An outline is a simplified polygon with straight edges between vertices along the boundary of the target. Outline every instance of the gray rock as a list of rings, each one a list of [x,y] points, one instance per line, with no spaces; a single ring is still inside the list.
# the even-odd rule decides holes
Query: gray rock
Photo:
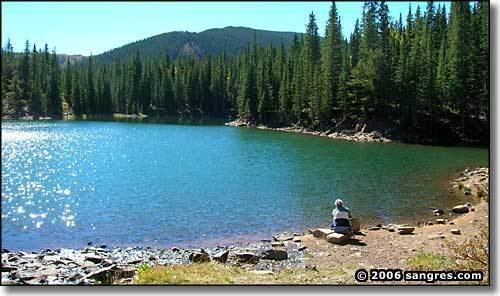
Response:
[[[133,259],[126,262],[126,263],[130,265],[134,265],[137,264],[142,263],[142,259]]]
[[[6,265],[5,266],[2,262],[1,271],[2,272],[7,272],[16,271],[17,269],[17,267],[16,266]]]
[[[343,244],[350,240],[350,235],[335,233],[330,233],[326,238],[327,242],[335,244]]]
[[[441,209],[434,209],[433,212],[433,214],[437,215],[436,214],[440,215],[444,214],[444,211]]]
[[[266,250],[262,255],[262,259],[273,260],[284,260],[288,259],[288,254],[286,250],[272,249],[268,250]]]
[[[135,269],[133,267],[127,266],[117,266],[115,270],[115,278],[130,278],[134,277],[135,273]]]
[[[276,242],[272,242],[271,245],[273,247],[280,247],[284,246],[284,243],[280,241]]]
[[[314,237],[324,239],[330,234],[334,232],[330,229],[322,228],[317,228],[319,229],[314,229],[312,233]]]
[[[252,253],[248,252],[236,252],[235,255],[239,262],[244,263],[255,263],[259,261],[260,257]]]
[[[89,255],[85,256],[84,262],[85,261],[89,261],[93,263],[97,264],[101,263],[104,259],[103,257],[95,255]]]
[[[290,235],[286,233],[284,233],[277,235],[273,236],[273,239],[276,241],[286,241],[291,240],[293,239],[293,235]]]
[[[190,254],[188,259],[194,263],[201,263],[208,262],[210,261],[210,257],[208,253],[204,250],[202,248],[201,252],[195,252]]]
[[[469,207],[466,203],[465,205],[458,205],[454,207],[453,206],[452,212],[457,213],[468,213],[469,211]]]
[[[79,281],[81,282],[87,279],[93,279],[103,284],[112,284],[115,278],[115,274],[114,270],[116,266],[115,265],[103,268],[94,271],[88,274]]]
[[[225,263],[227,261],[229,253],[229,250],[225,250],[217,253],[212,257],[213,260],[221,263]]]
[[[403,226],[405,227],[398,227],[398,233],[402,235],[412,234],[415,229],[414,227]]]

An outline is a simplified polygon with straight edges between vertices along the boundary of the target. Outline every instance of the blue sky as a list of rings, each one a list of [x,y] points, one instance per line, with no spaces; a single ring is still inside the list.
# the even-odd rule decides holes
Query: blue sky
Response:
[[[259,29],[282,31],[304,32],[309,13],[313,10],[316,15],[320,33],[323,35],[331,2],[158,2],[2,2],[2,47],[10,37],[16,51],[23,50],[26,39],[39,48],[48,43],[50,50],[55,46],[58,53],[90,55],[90,53],[97,54],[116,47],[161,33],[173,31],[183,31],[198,32],[212,28],[221,28],[227,26],[244,26]],[[361,18],[363,2],[336,2],[345,36],[352,32],[356,18]],[[398,17],[401,11],[406,16],[409,2],[388,2],[391,16]],[[427,2],[411,2],[413,12],[418,4],[424,10]]]

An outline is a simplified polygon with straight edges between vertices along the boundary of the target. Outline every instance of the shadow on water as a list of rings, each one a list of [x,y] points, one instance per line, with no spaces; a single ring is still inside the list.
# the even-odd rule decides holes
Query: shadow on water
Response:
[[[209,126],[214,125],[218,126],[223,125],[227,120],[223,118],[209,117],[205,116],[199,117],[189,117],[167,116],[149,116],[145,117],[135,116],[101,116],[85,119],[71,119],[71,121],[89,121],[112,122],[141,123],[162,124],[190,125],[200,125]]]

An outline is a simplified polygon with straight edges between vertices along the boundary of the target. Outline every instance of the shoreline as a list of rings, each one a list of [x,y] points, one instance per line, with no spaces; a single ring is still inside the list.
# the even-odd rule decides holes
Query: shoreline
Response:
[[[324,132],[308,130],[307,128],[291,126],[274,128],[263,125],[257,125],[243,121],[237,120],[226,122],[226,118],[213,118],[209,117],[208,120],[218,120],[223,121],[225,126],[254,128],[264,130],[270,130],[322,137],[353,142],[368,143],[398,143],[414,145],[436,146],[441,147],[459,147],[482,148],[489,149],[489,144],[479,143],[474,143],[462,141],[446,142],[433,142],[428,139],[416,141],[406,141],[399,138],[386,135],[386,132],[380,129],[374,129],[370,131],[365,131],[366,123],[364,126],[358,125],[352,130],[348,130],[332,131],[331,129]],[[189,121],[193,119],[197,119],[202,120],[202,118],[181,118],[165,116],[160,117],[143,114],[131,114],[115,113],[112,115],[102,115],[91,117],[83,116],[79,118],[69,114],[64,114],[61,118],[41,117],[34,119],[31,115],[18,118],[12,118],[9,116],[3,116],[2,121],[18,120],[23,121],[33,121],[37,120],[42,121],[52,120],[75,121],[118,121],[122,120],[126,121],[131,120],[185,120]]]
[[[233,120],[235,121],[226,122],[225,126],[254,128],[258,129],[279,131],[286,132],[303,134],[342,140],[357,142],[376,142],[380,143],[401,142],[397,140],[388,138],[383,135],[383,132],[377,130],[367,131],[365,133],[366,124],[362,127],[357,125],[356,129],[348,131],[334,131],[330,130],[323,132],[315,131],[311,131],[306,129],[302,127],[292,127],[294,126],[276,128],[270,127],[263,125],[257,125],[242,121],[238,120]]]
[[[332,248],[338,250],[337,246],[324,241],[320,242],[312,234],[314,229],[301,233],[282,232],[264,240],[249,242],[237,242],[216,247],[194,248],[117,247],[109,248],[105,245],[87,247],[80,249],[59,249],[28,253],[22,251],[12,252],[2,248],[2,285],[81,284],[85,285],[102,284],[131,284],[137,271],[142,266],[163,266],[180,265],[189,266],[194,263],[214,261],[234,266],[238,266],[250,272],[267,272],[271,274],[278,273],[286,269],[308,269],[311,256],[322,256]],[[426,232],[431,240],[445,238],[442,228],[458,226],[460,221],[488,210],[488,192],[479,193],[488,189],[489,168],[467,169],[450,182],[450,187],[459,190],[472,199],[480,199],[472,206],[462,205],[458,215],[449,216],[436,212],[436,222],[429,221],[421,225],[411,225],[417,234]],[[411,236],[401,235],[390,229],[399,228],[397,224],[364,226],[359,234],[366,243],[369,252],[380,249],[377,245],[385,245],[388,240],[382,236],[395,235],[395,239],[408,240]],[[356,259],[362,254],[357,247],[349,247],[348,243],[342,250],[347,253],[351,261]],[[414,242],[410,240],[412,247],[410,253],[415,251]],[[446,209],[444,214],[455,210]],[[335,255],[328,260],[337,260]],[[323,264],[320,260],[319,265]]]

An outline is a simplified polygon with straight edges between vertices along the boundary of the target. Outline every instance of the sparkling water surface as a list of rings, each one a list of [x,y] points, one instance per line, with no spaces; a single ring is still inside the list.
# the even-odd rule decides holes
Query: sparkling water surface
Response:
[[[278,231],[302,231],[307,227],[328,224],[334,199],[341,198],[364,223],[414,221],[430,213],[429,207],[446,208],[465,201],[466,196],[450,193],[450,181],[458,171],[467,167],[488,165],[488,149],[440,147],[401,144],[355,143],[289,133],[211,125],[194,125],[77,121],[2,121],[2,247],[9,249],[35,250],[44,248],[83,247],[89,242],[111,246],[158,246],[215,244],[224,241],[266,238]]]

